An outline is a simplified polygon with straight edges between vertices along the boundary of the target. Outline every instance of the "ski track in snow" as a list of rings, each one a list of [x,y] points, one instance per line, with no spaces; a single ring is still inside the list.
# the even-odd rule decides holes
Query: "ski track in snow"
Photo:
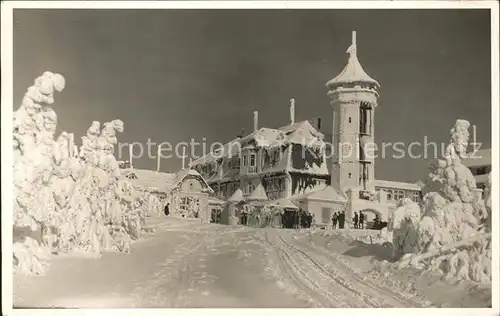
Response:
[[[330,254],[327,258],[324,253],[320,255],[317,248],[302,249],[285,240],[282,236],[277,235],[270,237],[271,234],[265,233],[265,239],[278,255],[282,270],[297,288],[313,301],[316,307],[370,308],[383,307],[407,307],[418,306],[416,301],[402,296],[398,291],[393,291],[370,282],[369,280],[358,275],[347,265]]]
[[[227,227],[218,225],[208,226],[209,225],[202,226],[196,222],[193,224],[181,225],[174,228],[163,228],[163,231],[184,233],[191,236],[188,241],[177,245],[173,253],[164,262],[160,264],[160,270],[155,273],[150,281],[144,285],[137,284],[137,288],[132,295],[135,298],[137,307],[171,307],[175,308],[184,307],[188,307],[189,298],[199,285],[216,282],[216,277],[207,274],[198,270],[205,268],[204,262],[207,255],[217,255],[218,251],[214,246],[220,247],[226,244],[216,242],[229,235],[233,237],[236,233],[247,232],[242,229],[237,229],[227,230]],[[204,290],[201,295],[205,296],[209,294]]]
[[[382,307],[412,307],[423,306],[418,298],[386,280],[369,277],[351,267],[348,260],[338,253],[331,253],[306,238],[297,238],[293,232],[287,230],[263,229],[202,224],[196,221],[172,222],[159,220],[151,225],[157,232],[137,241],[136,250],[141,250],[135,258],[124,256],[123,267],[117,267],[116,277],[108,279],[108,285],[101,287],[100,293],[79,291],[76,297],[61,298],[53,297],[60,307],[71,301],[97,306],[112,305],[118,307],[137,307],[141,308],[162,307],[258,307],[262,305],[274,307],[335,307],[339,308]],[[80,274],[88,273],[84,266]],[[151,259],[146,266],[141,264],[148,261],[148,255]],[[119,278],[119,283],[110,283]]]

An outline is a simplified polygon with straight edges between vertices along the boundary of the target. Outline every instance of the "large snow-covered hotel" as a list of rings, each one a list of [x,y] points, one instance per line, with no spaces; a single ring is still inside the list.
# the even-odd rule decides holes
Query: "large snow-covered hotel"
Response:
[[[377,107],[379,83],[364,71],[358,59],[356,43],[356,33],[353,32],[351,45],[347,51],[349,58],[346,66],[340,74],[326,83],[328,89],[327,93],[333,112],[334,127],[332,132],[334,144],[350,144],[352,148],[359,149],[359,154],[344,155],[337,150],[330,162],[326,158],[325,135],[315,126],[308,121],[296,121],[294,99],[290,103],[290,113],[289,124],[276,128],[260,127],[258,123],[258,113],[254,111],[254,129],[251,134],[235,138],[217,152],[209,154],[193,162],[190,166],[201,174],[220,199],[226,200],[237,194],[243,195],[243,199],[252,200],[268,200],[285,199],[315,214],[316,222],[326,224],[330,222],[331,214],[347,205],[347,218],[352,218],[355,211],[363,210],[367,213],[380,215],[383,220],[387,218],[390,210],[395,208],[395,202],[406,196],[414,200],[420,199],[421,189],[417,184],[375,180],[375,171],[374,155],[364,152],[365,145],[374,141],[375,121],[375,111]]]

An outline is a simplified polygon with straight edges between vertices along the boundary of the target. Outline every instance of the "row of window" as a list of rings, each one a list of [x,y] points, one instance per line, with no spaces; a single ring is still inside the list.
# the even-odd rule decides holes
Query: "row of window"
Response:
[[[242,166],[245,167],[256,167],[256,155],[255,153],[251,153],[246,155],[245,155],[241,158],[243,158]]]
[[[414,191],[408,192],[407,196],[404,190],[396,189],[377,189],[377,191],[384,191],[387,195],[387,200],[390,201],[398,201],[406,197],[410,198],[415,202],[419,202],[421,199],[421,193],[418,191]]]

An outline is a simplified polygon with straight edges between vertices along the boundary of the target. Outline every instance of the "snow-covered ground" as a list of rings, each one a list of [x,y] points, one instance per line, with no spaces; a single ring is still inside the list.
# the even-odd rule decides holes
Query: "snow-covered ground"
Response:
[[[134,243],[130,254],[106,253],[99,259],[95,259],[67,256],[55,256],[48,274],[44,276],[14,276],[14,307],[112,307],[117,308],[146,307],[418,307],[422,306],[485,307],[491,305],[491,289],[475,286],[471,283],[449,284],[429,275],[420,276],[418,271],[405,270],[388,273],[372,271],[377,262],[389,258],[391,250],[376,244],[370,245],[336,234],[326,238],[319,232],[266,229],[257,230],[252,228],[202,224],[196,221],[160,217],[150,219],[149,225],[158,228],[156,233]]]

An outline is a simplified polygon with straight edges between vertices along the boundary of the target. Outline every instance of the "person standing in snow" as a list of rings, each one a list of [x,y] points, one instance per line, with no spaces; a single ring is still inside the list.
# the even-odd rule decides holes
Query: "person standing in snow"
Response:
[[[165,216],[169,216],[169,203],[167,203],[164,209],[164,212]]]
[[[341,212],[339,215],[339,228],[342,229],[344,228],[345,220],[345,212]]]
[[[360,212],[359,219],[359,227],[360,229],[364,229],[364,213],[362,212]]]
[[[334,230],[336,228],[338,216],[336,212],[334,212],[332,216],[332,226]]]
[[[355,212],[354,221],[354,227],[355,229],[359,228],[358,225],[359,217],[357,212]]]

